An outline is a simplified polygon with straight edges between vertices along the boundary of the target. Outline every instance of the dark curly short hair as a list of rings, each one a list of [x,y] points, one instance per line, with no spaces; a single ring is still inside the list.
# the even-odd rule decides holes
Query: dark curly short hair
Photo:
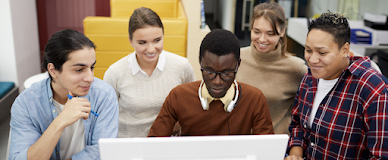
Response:
[[[322,15],[318,18],[313,20],[312,21],[309,26],[309,32],[313,29],[318,29],[326,32],[332,35],[334,39],[334,42],[337,43],[338,47],[341,48],[346,42],[350,43],[350,39],[351,33],[348,21],[347,20],[344,16],[337,13],[333,13],[329,11],[326,12],[321,14]]]
[[[236,60],[240,60],[240,44],[238,38],[231,32],[227,30],[221,29],[215,29],[208,33],[203,39],[200,47],[199,62],[201,62],[201,59],[204,55],[205,51],[211,52],[212,53],[218,56],[226,55],[230,54],[234,54]]]

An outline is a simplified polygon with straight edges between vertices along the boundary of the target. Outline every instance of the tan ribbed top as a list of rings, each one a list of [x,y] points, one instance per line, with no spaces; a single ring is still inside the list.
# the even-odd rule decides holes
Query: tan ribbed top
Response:
[[[275,50],[267,53],[258,52],[252,43],[250,46],[241,48],[241,63],[236,76],[236,80],[251,85],[260,89],[264,94],[268,103],[275,134],[288,133],[288,127],[291,121],[291,113],[293,101],[303,75],[307,72],[307,66],[305,65],[305,61],[289,54],[283,55],[281,53],[280,43]]]

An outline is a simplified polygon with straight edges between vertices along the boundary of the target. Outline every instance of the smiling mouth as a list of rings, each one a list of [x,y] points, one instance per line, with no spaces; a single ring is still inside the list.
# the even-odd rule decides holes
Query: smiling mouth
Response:
[[[257,42],[257,45],[258,49],[263,49],[268,48],[266,47],[270,44],[264,44]]]
[[[144,54],[148,57],[152,57],[156,55],[156,53],[152,53],[154,54]]]
[[[267,44],[263,44],[259,43],[257,44],[261,47],[265,47],[269,45]]]

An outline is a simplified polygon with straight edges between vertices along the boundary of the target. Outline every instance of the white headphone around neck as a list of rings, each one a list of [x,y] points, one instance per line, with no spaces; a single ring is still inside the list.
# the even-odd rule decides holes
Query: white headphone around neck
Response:
[[[239,97],[239,88],[237,83],[234,79],[234,83],[236,88],[235,97],[229,104],[226,110],[224,111],[228,112],[231,112],[235,107],[235,105]],[[199,97],[201,104],[202,107],[205,111],[207,107],[207,100],[201,96],[202,86],[204,82],[203,79],[198,90]]]

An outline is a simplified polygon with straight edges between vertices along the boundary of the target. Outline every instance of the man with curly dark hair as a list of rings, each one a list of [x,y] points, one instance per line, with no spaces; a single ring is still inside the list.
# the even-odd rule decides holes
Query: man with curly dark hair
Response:
[[[289,128],[290,133],[289,148],[289,156],[285,160],[294,160],[306,158],[313,159],[388,159],[388,110],[388,79],[371,67],[371,63],[369,57],[357,57],[349,56],[350,30],[348,20],[338,13],[327,12],[311,22],[305,45],[305,58],[308,64],[309,70],[304,76],[302,80],[294,101],[294,107],[292,113],[292,121]]]
[[[179,85],[170,92],[163,105],[160,112],[150,130],[149,136],[171,136],[174,125],[178,120],[181,126],[181,134],[186,136],[207,135],[229,135],[252,134],[273,134],[273,129],[268,107],[266,100],[262,92],[258,89],[243,83],[239,83],[234,80],[237,71],[240,64],[240,46],[237,37],[229,31],[220,29],[216,29],[206,35],[201,44],[199,58],[203,80]]]

